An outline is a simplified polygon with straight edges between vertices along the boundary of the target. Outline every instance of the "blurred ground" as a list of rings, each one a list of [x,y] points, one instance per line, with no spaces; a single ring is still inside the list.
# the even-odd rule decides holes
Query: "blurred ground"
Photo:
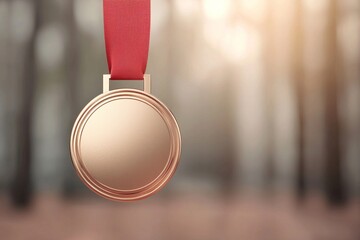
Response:
[[[31,208],[27,210],[21,211],[8,206],[8,199],[0,197],[0,239],[33,239],[40,240],[59,239],[74,240],[121,239],[136,240],[140,239],[155,240],[167,239],[176,240],[213,240],[232,239],[259,240],[360,240],[360,200],[349,202],[347,206],[342,208],[334,208],[327,206],[321,198],[315,195],[308,198],[301,204],[289,195],[268,196],[254,195],[238,196],[227,199],[207,195],[199,196],[194,195],[171,197],[161,196],[134,203],[114,203],[96,198],[90,199],[60,200],[59,196],[44,195],[35,199]]]

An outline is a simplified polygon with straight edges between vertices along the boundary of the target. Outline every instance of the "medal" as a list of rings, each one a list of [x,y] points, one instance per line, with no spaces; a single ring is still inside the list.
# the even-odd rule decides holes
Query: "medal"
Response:
[[[117,201],[131,201],[145,198],[159,191],[170,179],[173,175],[179,162],[181,149],[181,139],[178,124],[169,109],[159,100],[151,94],[151,84],[150,75],[145,74],[148,56],[150,32],[150,0],[104,0],[104,22],[107,59],[110,73],[103,76],[103,93],[88,103],[78,116],[73,128],[70,141],[70,151],[73,164],[79,177],[92,191],[105,198]],[[110,80],[144,80],[144,91],[132,89],[125,89],[109,90],[109,84]]]

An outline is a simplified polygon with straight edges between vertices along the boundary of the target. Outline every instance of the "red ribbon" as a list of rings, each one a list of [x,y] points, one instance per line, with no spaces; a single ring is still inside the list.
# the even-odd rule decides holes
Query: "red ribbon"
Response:
[[[109,71],[111,75],[111,80],[142,80],[146,69],[148,56],[150,36],[150,0],[103,0],[104,20],[104,27],[106,50]]]

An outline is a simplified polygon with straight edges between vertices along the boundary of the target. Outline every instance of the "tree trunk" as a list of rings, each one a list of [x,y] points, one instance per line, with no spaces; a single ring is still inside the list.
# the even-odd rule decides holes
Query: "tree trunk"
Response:
[[[297,114],[298,124],[297,133],[298,155],[296,167],[296,189],[297,195],[300,199],[305,197],[306,186],[305,185],[305,82],[303,64],[304,43],[303,42],[304,37],[303,33],[304,29],[303,24],[303,8],[301,0],[297,0],[295,6],[294,31],[294,58],[293,69],[295,85],[295,92],[297,108]]]
[[[266,119],[266,155],[265,178],[264,176],[266,190],[270,192],[272,191],[275,175],[274,148],[274,137],[275,135],[274,126],[274,68],[273,61],[275,53],[273,50],[274,49],[273,38],[273,30],[274,26],[273,19],[273,13],[272,4],[268,3],[267,11],[264,25],[265,29],[262,37],[266,40],[265,47],[264,56],[265,78],[265,95],[264,99]]]
[[[11,113],[9,104],[10,100],[10,93],[9,95],[11,74],[10,72],[11,66],[10,62],[11,50],[12,44],[11,46],[10,32],[11,2],[8,0],[2,0],[1,4],[6,6],[6,13],[1,17],[2,21],[0,24],[3,25],[4,31],[3,35],[0,38],[0,46],[2,53],[0,57],[0,83],[1,87],[0,92],[1,96],[0,97],[0,116],[1,120],[0,125],[0,130],[5,140],[2,147],[0,146],[3,150],[3,153],[0,153],[0,167],[3,167],[0,171],[0,192],[6,188],[7,180],[7,173],[10,171],[4,171],[9,168],[10,157],[11,135],[10,128],[9,124],[11,123],[10,119]]]
[[[225,197],[229,197],[234,194],[235,190],[236,167],[235,144],[235,113],[234,115],[235,109],[235,96],[234,98],[236,92],[235,87],[234,80],[237,77],[233,74],[228,74],[230,75],[224,77],[230,80],[225,83],[226,85],[223,90],[223,105],[224,107],[221,113],[222,117],[223,134],[223,139],[222,143],[224,147],[223,154],[223,158],[221,162],[221,169],[220,167],[221,175],[222,193]],[[232,73],[231,72],[230,68],[228,72]]]
[[[66,0],[65,18],[66,30],[66,40],[65,73],[65,87],[67,95],[66,102],[69,107],[71,117],[68,120],[68,124],[66,137],[66,141],[69,142],[70,140],[70,134],[76,117],[78,113],[78,98],[79,66],[79,55],[78,32],[77,26],[75,18],[74,7],[74,0]],[[78,184],[76,184],[80,182],[76,175],[72,165],[70,159],[65,159],[67,160],[65,169],[66,173],[66,177],[64,185],[64,194],[67,196],[71,196],[75,194],[78,189]]]
[[[325,135],[326,133],[325,144],[326,163],[325,170],[325,181],[326,195],[329,202],[333,204],[339,204],[344,203],[345,199],[341,166],[340,139],[340,127],[338,105],[338,67],[336,58],[337,52],[337,20],[336,22],[337,14],[337,0],[331,0],[329,3],[328,17],[326,46],[325,50],[326,54],[324,90],[325,94]]]
[[[15,177],[12,188],[11,194],[13,203],[17,206],[27,206],[31,199],[32,192],[31,175],[32,153],[32,126],[34,102],[34,95],[36,87],[37,69],[37,63],[35,55],[35,51],[36,37],[40,27],[41,17],[41,0],[32,0],[34,8],[34,27],[28,42],[25,47],[23,62],[24,66],[22,75],[19,86],[18,95],[19,102],[16,122],[17,126],[16,132],[17,140],[17,151],[16,162]]]

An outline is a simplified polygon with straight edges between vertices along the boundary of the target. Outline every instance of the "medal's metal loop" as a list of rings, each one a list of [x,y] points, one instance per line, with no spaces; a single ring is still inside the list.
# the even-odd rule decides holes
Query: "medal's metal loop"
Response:
[[[151,78],[150,74],[144,74],[144,92],[151,94]],[[103,77],[103,93],[106,93],[110,91],[110,81],[111,75],[109,74],[104,74]]]

